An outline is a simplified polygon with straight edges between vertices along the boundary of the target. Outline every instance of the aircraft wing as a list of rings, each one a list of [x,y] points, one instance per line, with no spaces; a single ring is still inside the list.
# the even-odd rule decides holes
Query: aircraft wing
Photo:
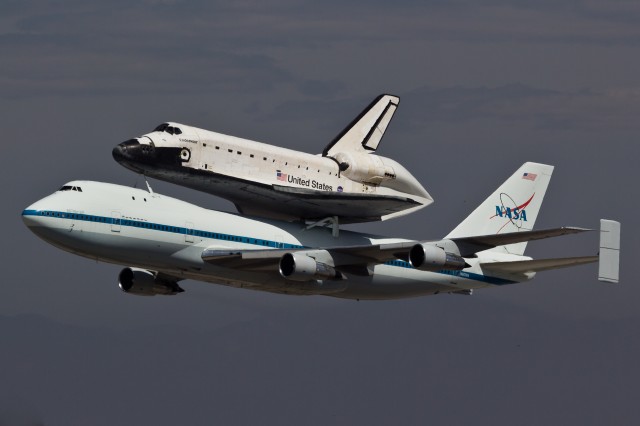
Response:
[[[318,248],[301,248],[231,250],[227,248],[217,247],[211,247],[204,250],[201,257],[205,262],[229,268],[241,268],[247,270],[262,270],[271,268],[278,263],[282,256],[287,253],[303,253],[309,256],[322,259],[331,258],[335,266],[345,267],[384,263],[391,260],[407,260],[409,251],[418,241],[407,241],[396,243]]]
[[[411,248],[418,244],[433,245],[440,247],[444,250],[465,257],[472,257],[478,252],[497,246],[589,231],[590,229],[571,227],[559,228],[535,231],[527,231],[494,235],[477,236],[437,241],[409,241],[381,244],[349,246],[319,247],[305,247],[274,249],[246,249],[242,250],[211,246],[204,250],[201,256],[205,262],[231,268],[240,268],[248,270],[262,270],[273,267],[284,254],[302,252],[311,257],[322,259],[330,259],[335,267],[348,266],[364,266],[383,263],[393,260],[408,260]]]

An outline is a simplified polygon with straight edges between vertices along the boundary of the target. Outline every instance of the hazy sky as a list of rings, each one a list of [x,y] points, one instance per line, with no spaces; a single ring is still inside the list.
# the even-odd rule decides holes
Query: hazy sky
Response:
[[[636,223],[640,119],[640,4],[632,1],[442,1],[350,2],[126,0],[106,1],[69,0],[47,1],[3,0],[0,4],[0,114],[2,118],[1,173],[5,201],[0,211],[6,232],[2,241],[3,286],[0,298],[0,425],[418,424],[584,424],[637,424],[640,420],[639,290],[633,273],[634,255],[640,252],[640,236]],[[117,287],[118,266],[92,262],[55,249],[38,239],[20,221],[22,209],[72,179],[92,179],[134,186],[143,182],[111,159],[112,146],[170,120],[310,152],[318,152],[379,93],[398,94],[402,101],[378,151],[408,167],[436,200],[432,206],[402,219],[351,227],[369,232],[423,239],[443,236],[526,160],[557,166],[536,227],[576,226],[597,227],[601,216],[623,222],[621,285],[597,283],[595,265],[542,273],[531,283],[477,291],[472,297],[444,295],[397,301],[359,302],[320,297],[283,296],[188,281],[179,296],[144,298],[123,294]],[[527,253],[535,257],[589,255],[597,251],[597,233],[531,243]],[[233,210],[229,202],[153,180],[154,190],[212,208]]]

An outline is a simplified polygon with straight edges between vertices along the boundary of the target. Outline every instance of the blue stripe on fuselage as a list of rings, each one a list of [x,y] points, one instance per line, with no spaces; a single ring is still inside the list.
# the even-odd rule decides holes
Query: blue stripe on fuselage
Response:
[[[307,247],[300,245],[285,243],[281,243],[274,241],[235,235],[186,228],[124,218],[117,218],[66,212],[42,210],[23,210],[22,216],[36,216],[53,217],[66,220],[76,220],[137,228],[147,229],[162,232],[187,235],[225,241],[231,241],[267,247],[283,249],[302,249]],[[516,284],[518,282],[464,271],[448,270],[433,271],[436,273],[497,285]],[[384,263],[384,265],[414,269],[408,262],[401,260],[391,260]]]

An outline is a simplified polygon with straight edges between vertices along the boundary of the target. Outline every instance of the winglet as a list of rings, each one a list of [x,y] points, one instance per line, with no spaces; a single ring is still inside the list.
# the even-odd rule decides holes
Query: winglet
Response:
[[[600,224],[600,243],[598,280],[604,282],[619,283],[619,267],[620,245],[620,223],[612,220],[601,219]]]

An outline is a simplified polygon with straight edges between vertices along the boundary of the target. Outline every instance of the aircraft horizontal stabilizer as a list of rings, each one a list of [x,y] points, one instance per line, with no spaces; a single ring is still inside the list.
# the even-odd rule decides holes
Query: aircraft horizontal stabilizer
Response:
[[[584,257],[556,258],[550,259],[540,259],[519,261],[505,262],[481,263],[480,265],[483,270],[487,270],[493,272],[500,272],[512,274],[521,274],[532,273],[549,270],[591,263],[598,261],[598,256],[586,256]]]
[[[590,231],[593,229],[574,227],[563,227],[543,230],[515,232],[500,234],[476,236],[457,238],[450,238],[458,247],[460,251],[460,255],[464,257],[469,257],[480,251],[487,250],[495,247],[518,243],[572,234]]]

